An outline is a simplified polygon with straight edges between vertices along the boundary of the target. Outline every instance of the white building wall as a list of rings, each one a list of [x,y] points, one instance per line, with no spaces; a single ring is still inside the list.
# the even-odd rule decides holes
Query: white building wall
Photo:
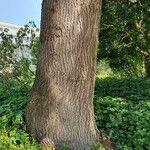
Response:
[[[9,29],[9,32],[14,35],[16,35],[17,31],[22,27],[24,26],[22,26],[9,23],[1,22],[0,23],[0,28],[4,28],[2,29],[6,28]]]

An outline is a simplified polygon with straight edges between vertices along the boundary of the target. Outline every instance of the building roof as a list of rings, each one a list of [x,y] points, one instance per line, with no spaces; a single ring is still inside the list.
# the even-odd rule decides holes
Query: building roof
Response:
[[[23,26],[10,23],[2,22],[0,22],[0,28],[5,28],[9,29],[9,32],[13,34],[16,34],[18,30],[22,27],[23,27]]]

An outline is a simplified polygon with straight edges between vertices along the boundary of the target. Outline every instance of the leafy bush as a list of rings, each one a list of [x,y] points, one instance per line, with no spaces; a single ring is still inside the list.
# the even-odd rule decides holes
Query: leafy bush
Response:
[[[39,46],[38,38],[35,37],[33,32],[26,25],[25,29],[21,29],[18,33],[17,42],[13,44],[13,37],[9,34],[7,30],[0,33],[3,38],[0,44],[1,54],[1,59],[0,72],[2,68],[7,68],[10,64],[14,64],[13,73],[5,72],[0,73],[0,149],[5,150],[26,150],[37,150],[42,148],[36,143],[36,141],[30,138],[26,131],[24,119],[24,114],[29,92],[30,86],[32,83],[34,76],[34,71],[31,70],[30,65],[36,65],[36,53]],[[95,115],[98,127],[101,132],[108,134],[115,143],[116,149],[121,150],[149,150],[150,146],[150,112],[150,79],[144,79],[138,78],[134,79],[124,78],[120,79],[114,78],[105,78],[103,79],[97,78],[96,82],[94,103],[95,105]],[[22,40],[28,37],[27,32],[32,32],[33,38],[27,47],[31,47],[31,59],[23,57],[17,61],[13,59],[13,55],[14,51],[17,46],[21,47],[25,46]],[[105,149],[100,146],[95,148],[99,150]],[[109,75],[104,73],[103,76],[105,77]],[[67,147],[62,148],[67,150]]]
[[[109,135],[115,144],[115,149],[122,150],[134,150],[132,149],[141,150],[148,150],[150,146],[150,113],[149,115],[150,107],[150,79],[131,79],[123,78],[125,79],[109,78],[101,79],[97,78],[96,82],[94,103],[95,105],[95,114],[98,127],[101,132]],[[25,150],[23,149],[32,150],[36,150],[41,149],[39,145],[34,140],[30,139],[26,131],[24,119],[24,113],[30,87],[22,85],[12,80],[8,86],[8,84],[4,86],[4,78],[0,77],[0,149],[5,150],[11,149],[12,150]],[[96,147],[96,149],[105,149],[100,147]]]
[[[34,78],[36,61],[37,51],[39,47],[39,43],[38,30],[33,22],[30,22],[29,25],[25,25],[24,27],[20,28],[16,34],[17,35],[12,35],[9,31],[8,29],[1,29],[0,27],[0,74],[5,76],[6,79],[7,77],[7,82],[9,82],[9,78],[13,78],[24,84],[31,84]]]
[[[1,84],[0,85],[1,89],[0,87],[0,149],[3,150],[36,150],[40,149],[40,148],[36,142],[35,141],[35,140],[29,138],[29,136],[26,132],[26,130],[24,120],[24,112],[27,100],[27,97],[29,89],[26,89],[28,88],[20,85],[15,82],[11,82],[9,86],[5,87]]]
[[[98,77],[96,81],[95,94],[95,102],[94,100],[95,107],[95,111],[96,119],[99,130],[109,135],[115,143],[117,149],[124,150],[122,149],[129,150],[134,150],[132,149],[141,150],[148,150],[150,147],[150,110],[150,79],[118,79],[114,78],[98,79]]]

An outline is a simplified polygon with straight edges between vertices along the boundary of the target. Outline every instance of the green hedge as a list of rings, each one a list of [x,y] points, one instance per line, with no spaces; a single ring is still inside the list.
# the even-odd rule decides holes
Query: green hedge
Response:
[[[24,113],[27,100],[27,96],[29,92],[29,89],[16,83],[17,82],[12,82],[7,85],[2,84],[3,82],[1,81],[0,84],[0,150],[36,150],[40,149],[39,145],[35,142],[35,140],[29,138],[29,136],[26,132],[25,124],[24,119]],[[0,80],[2,80],[2,78],[0,79]]]
[[[95,115],[98,127],[101,132],[108,134],[111,138],[115,145],[115,149],[120,150],[150,150],[150,87],[150,79],[129,79],[125,78],[123,79],[111,78],[101,79],[97,78],[96,82],[94,103],[95,107]],[[12,81],[8,84],[4,84],[4,79],[0,78],[0,150],[41,150],[40,146],[38,145],[36,141],[30,138],[26,131],[24,118],[24,114],[30,88],[31,87],[19,85],[16,81]]]
[[[98,77],[96,81],[95,94],[95,102],[94,100],[95,108],[95,113],[98,127],[100,131],[107,133],[111,137],[115,144],[116,149],[123,150],[150,150],[150,79],[120,79],[114,78],[98,79]]]

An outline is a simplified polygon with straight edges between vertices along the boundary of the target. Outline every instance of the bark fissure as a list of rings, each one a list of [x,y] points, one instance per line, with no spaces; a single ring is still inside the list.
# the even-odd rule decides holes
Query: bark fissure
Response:
[[[99,137],[94,118],[93,101],[92,102],[95,79],[96,52],[96,48],[98,37],[99,20],[100,10],[100,0],[87,0],[84,2],[80,0],[43,0],[42,8],[41,31],[40,38],[41,46],[39,51],[36,78],[31,93],[30,102],[28,103],[26,113],[27,127],[31,135],[39,140],[44,145],[48,147],[53,146],[58,148],[65,144],[67,144],[71,150],[86,150],[90,149],[92,145],[96,144]]]

